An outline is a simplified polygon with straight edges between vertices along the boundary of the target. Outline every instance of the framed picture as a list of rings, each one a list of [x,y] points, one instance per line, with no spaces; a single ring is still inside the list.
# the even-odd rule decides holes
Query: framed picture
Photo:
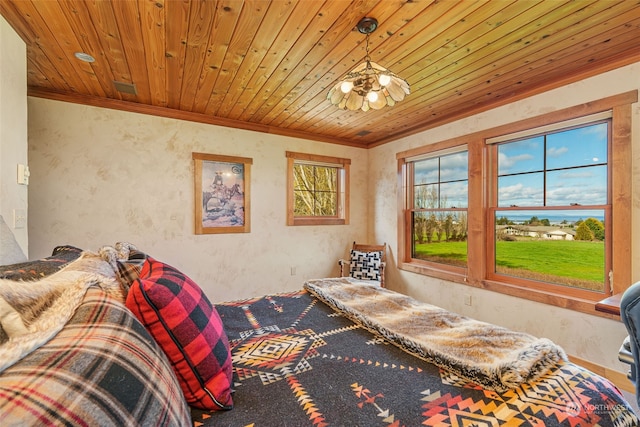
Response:
[[[201,153],[191,153],[194,160],[195,198],[195,234],[234,233],[250,233],[250,169],[252,162],[251,158],[207,154]]]

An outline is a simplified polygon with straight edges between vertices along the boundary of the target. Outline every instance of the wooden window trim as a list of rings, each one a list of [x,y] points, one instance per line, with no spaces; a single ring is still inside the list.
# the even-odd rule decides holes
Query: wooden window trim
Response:
[[[548,294],[560,294],[575,299],[598,301],[611,295],[613,290],[609,281],[604,282],[604,292],[596,292],[575,287],[564,287],[562,293],[558,291],[561,285],[529,280],[522,277],[506,275],[487,269],[486,280],[498,283],[507,283],[531,290],[536,290]],[[486,265],[495,264],[495,244],[496,240],[495,227],[489,227],[489,222],[493,223],[494,211],[510,210],[508,207],[499,207],[497,197],[493,189],[497,189],[497,183],[493,180],[487,193],[491,193],[488,198],[487,219],[487,258]],[[487,173],[494,180],[498,175],[498,144],[487,144],[487,151],[489,160],[487,164]],[[606,120],[612,125],[609,126],[607,164],[608,175],[610,176],[613,169],[611,160],[613,149],[612,133],[613,121],[612,117]],[[613,253],[611,245],[612,239],[607,238],[603,243],[605,247],[605,274],[614,269],[610,259]],[[608,199],[604,206],[592,207],[604,211],[604,224],[612,224],[611,209],[614,202],[609,191]],[[584,206],[577,207],[563,206],[557,210],[567,211],[584,209]],[[541,206],[540,211],[551,212],[556,208],[547,206]],[[610,178],[607,178],[607,188],[612,190],[613,186]],[[585,122],[579,126],[586,126],[599,120],[592,122]],[[546,131],[540,135],[547,135]],[[611,227],[606,226],[610,232]]]
[[[287,165],[287,193],[286,197],[287,205],[287,225],[291,226],[320,225],[344,225],[349,224],[350,176],[350,168],[351,160],[344,158],[286,151]],[[296,217],[294,214],[294,166],[296,162],[321,163],[334,166],[341,169],[342,173],[338,174],[338,215],[334,217],[321,216],[313,217]]]
[[[412,258],[412,242],[408,239],[404,239],[404,252],[407,258],[405,265],[405,269],[414,269],[420,272],[425,269],[434,273],[439,272],[460,276],[465,276],[467,267],[458,266],[434,262],[427,260]],[[417,156],[409,156],[403,160],[403,184],[399,188],[405,187],[404,192],[406,196],[405,201],[408,202],[402,206],[412,206],[415,199],[414,167],[416,160],[411,157],[421,157],[421,153],[417,153]],[[466,144],[454,143],[449,144],[431,152],[435,158],[468,151]],[[412,213],[419,211],[421,209],[412,208],[404,209],[403,220],[405,224],[412,224]],[[465,211],[467,215],[468,222],[468,207],[460,209],[451,209],[443,208],[444,210]]]
[[[632,168],[632,104],[638,102],[638,90],[624,93],[486,130],[398,153],[396,157],[398,165],[398,268],[404,270],[530,300],[603,317],[618,319],[617,315],[596,311],[596,304],[603,296],[587,298],[581,293],[572,291],[559,293],[557,289],[534,289],[524,286],[525,282],[509,278],[509,282],[489,278],[487,272],[487,257],[491,249],[493,232],[486,227],[489,223],[488,192],[495,188],[491,182],[494,178],[490,175],[488,149],[485,140],[501,135],[513,133],[608,110],[612,110],[611,147],[611,178],[610,188],[613,207],[611,218],[611,250],[613,275],[612,294],[620,294],[632,284],[631,269],[631,241],[630,230],[632,215],[632,196],[631,192]],[[469,155],[468,252],[468,266],[465,272],[456,271],[422,262],[418,263],[411,259],[411,243],[407,238],[406,208],[408,201],[408,193],[406,175],[406,159],[467,143]]]

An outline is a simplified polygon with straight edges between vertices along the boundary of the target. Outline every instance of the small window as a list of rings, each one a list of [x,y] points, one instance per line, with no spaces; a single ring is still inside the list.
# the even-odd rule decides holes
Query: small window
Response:
[[[350,160],[339,158],[300,153],[287,152],[288,167],[287,202],[287,225],[339,225],[348,223],[348,189]]]

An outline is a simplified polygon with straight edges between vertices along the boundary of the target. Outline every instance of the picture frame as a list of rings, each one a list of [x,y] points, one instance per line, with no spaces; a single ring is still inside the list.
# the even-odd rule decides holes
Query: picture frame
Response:
[[[194,163],[195,234],[238,233],[250,233],[250,186],[252,158],[200,153],[193,152],[192,156]]]

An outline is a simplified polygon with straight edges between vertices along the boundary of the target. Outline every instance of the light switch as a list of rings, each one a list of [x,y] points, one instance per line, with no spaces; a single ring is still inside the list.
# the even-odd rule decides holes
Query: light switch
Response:
[[[29,180],[30,172],[28,166],[23,164],[18,164],[17,173],[17,182],[18,184],[27,185],[29,184]]]

